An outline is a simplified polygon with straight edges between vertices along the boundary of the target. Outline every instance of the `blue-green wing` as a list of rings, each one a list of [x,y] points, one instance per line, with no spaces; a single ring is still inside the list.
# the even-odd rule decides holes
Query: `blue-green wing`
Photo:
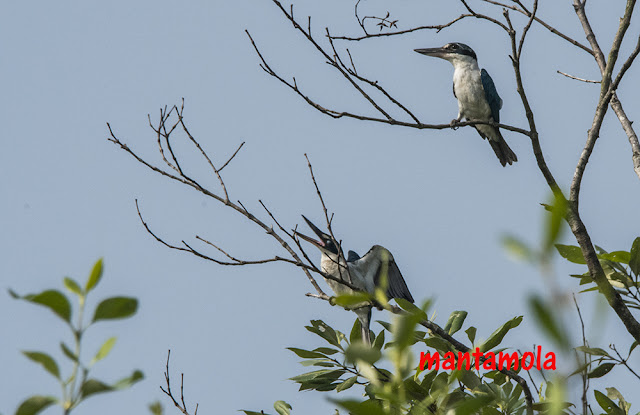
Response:
[[[481,73],[481,79],[485,94],[486,99],[490,107],[492,114],[493,119],[496,123],[500,121],[499,112],[502,106],[502,100],[498,94],[494,83],[492,79],[486,70],[482,68]]]
[[[352,262],[356,261],[361,258],[360,257],[355,251],[349,250],[348,253],[347,262]]]

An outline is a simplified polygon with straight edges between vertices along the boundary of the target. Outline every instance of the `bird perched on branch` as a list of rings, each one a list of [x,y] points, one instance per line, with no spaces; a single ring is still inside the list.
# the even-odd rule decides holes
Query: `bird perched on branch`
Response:
[[[385,248],[379,245],[375,245],[362,257],[353,251],[349,251],[346,260],[340,251],[337,243],[332,236],[323,232],[305,217],[302,217],[320,240],[315,239],[300,233],[296,232],[299,237],[310,243],[321,251],[321,268],[323,272],[335,278],[336,280],[325,278],[327,283],[337,295],[357,292],[339,281],[345,281],[355,289],[374,295],[376,287],[380,287],[382,278],[386,273],[387,281],[387,287],[386,294],[388,298],[403,298],[413,304],[414,300],[391,253]],[[361,325],[363,341],[367,344],[371,344],[369,328],[373,303],[367,302],[361,306],[355,307],[353,311],[357,314]]]
[[[467,45],[460,43],[449,43],[439,48],[433,48],[415,49],[415,52],[425,55],[436,57],[449,61],[454,66],[453,85],[453,94],[457,98],[459,110],[457,118],[451,121],[452,129],[464,118],[468,121],[490,121],[499,122],[499,112],[502,106],[502,100],[499,96],[492,79],[485,69],[479,70],[476,53]],[[488,140],[493,150],[503,166],[517,161],[517,157],[505,141],[498,128],[490,125],[475,125],[474,127],[483,138]]]

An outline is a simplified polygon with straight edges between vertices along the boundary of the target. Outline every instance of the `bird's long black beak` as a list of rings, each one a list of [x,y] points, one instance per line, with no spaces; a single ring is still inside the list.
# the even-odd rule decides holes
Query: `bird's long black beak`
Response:
[[[430,56],[441,58],[443,58],[447,51],[443,48],[441,47],[437,47],[439,48],[428,48],[414,49],[415,52],[425,55]]]
[[[303,215],[302,216],[307,224],[314,232],[318,236],[319,240],[316,240],[308,236],[303,234],[296,231],[295,233],[301,238],[306,241],[314,245],[319,248],[322,248],[326,246],[325,238],[326,238],[325,234],[317,227]]]

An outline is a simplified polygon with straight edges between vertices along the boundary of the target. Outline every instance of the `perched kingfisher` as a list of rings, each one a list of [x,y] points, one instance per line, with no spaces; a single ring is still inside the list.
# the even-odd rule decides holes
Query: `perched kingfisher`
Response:
[[[485,69],[479,70],[476,54],[471,47],[461,43],[448,43],[442,47],[436,48],[414,49],[418,53],[447,60],[454,66],[453,85],[453,95],[457,98],[459,110],[457,118],[451,121],[452,129],[464,118],[468,121],[490,121],[499,122],[499,112],[503,103],[496,89],[492,79]],[[475,125],[474,127],[483,138],[488,140],[494,152],[499,159],[502,167],[517,161],[517,157],[504,140],[498,128],[490,125]]]
[[[375,245],[362,257],[353,251],[349,251],[345,262],[344,255],[339,254],[338,244],[331,236],[323,232],[306,218],[302,217],[320,240],[316,240],[303,234],[296,232],[298,236],[318,248],[322,252],[321,263],[321,268],[323,272],[340,280],[346,281],[360,290],[374,295],[375,289],[380,283],[381,276],[387,273],[387,290],[386,294],[389,299],[396,298],[402,298],[413,303],[414,300],[391,253],[385,248],[379,245]],[[354,308],[361,325],[363,342],[370,345],[371,339],[369,330],[372,308],[372,304],[368,302]],[[354,293],[355,291],[337,281],[324,278],[327,283],[337,295]]]

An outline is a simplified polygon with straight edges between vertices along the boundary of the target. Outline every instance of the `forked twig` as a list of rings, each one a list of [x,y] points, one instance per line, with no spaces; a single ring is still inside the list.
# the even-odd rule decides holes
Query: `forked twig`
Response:
[[[185,415],[190,415],[190,413],[188,412],[184,397],[184,375],[185,374],[181,373],[180,398],[181,403],[179,403],[173,395],[171,390],[170,371],[169,367],[170,355],[170,350],[168,350],[166,365],[164,374],[165,378],[166,385],[166,389],[162,386],[160,386],[161,391],[169,397],[172,401],[175,407],[176,407]],[[199,405],[197,402],[195,408],[193,415],[197,415]]]

